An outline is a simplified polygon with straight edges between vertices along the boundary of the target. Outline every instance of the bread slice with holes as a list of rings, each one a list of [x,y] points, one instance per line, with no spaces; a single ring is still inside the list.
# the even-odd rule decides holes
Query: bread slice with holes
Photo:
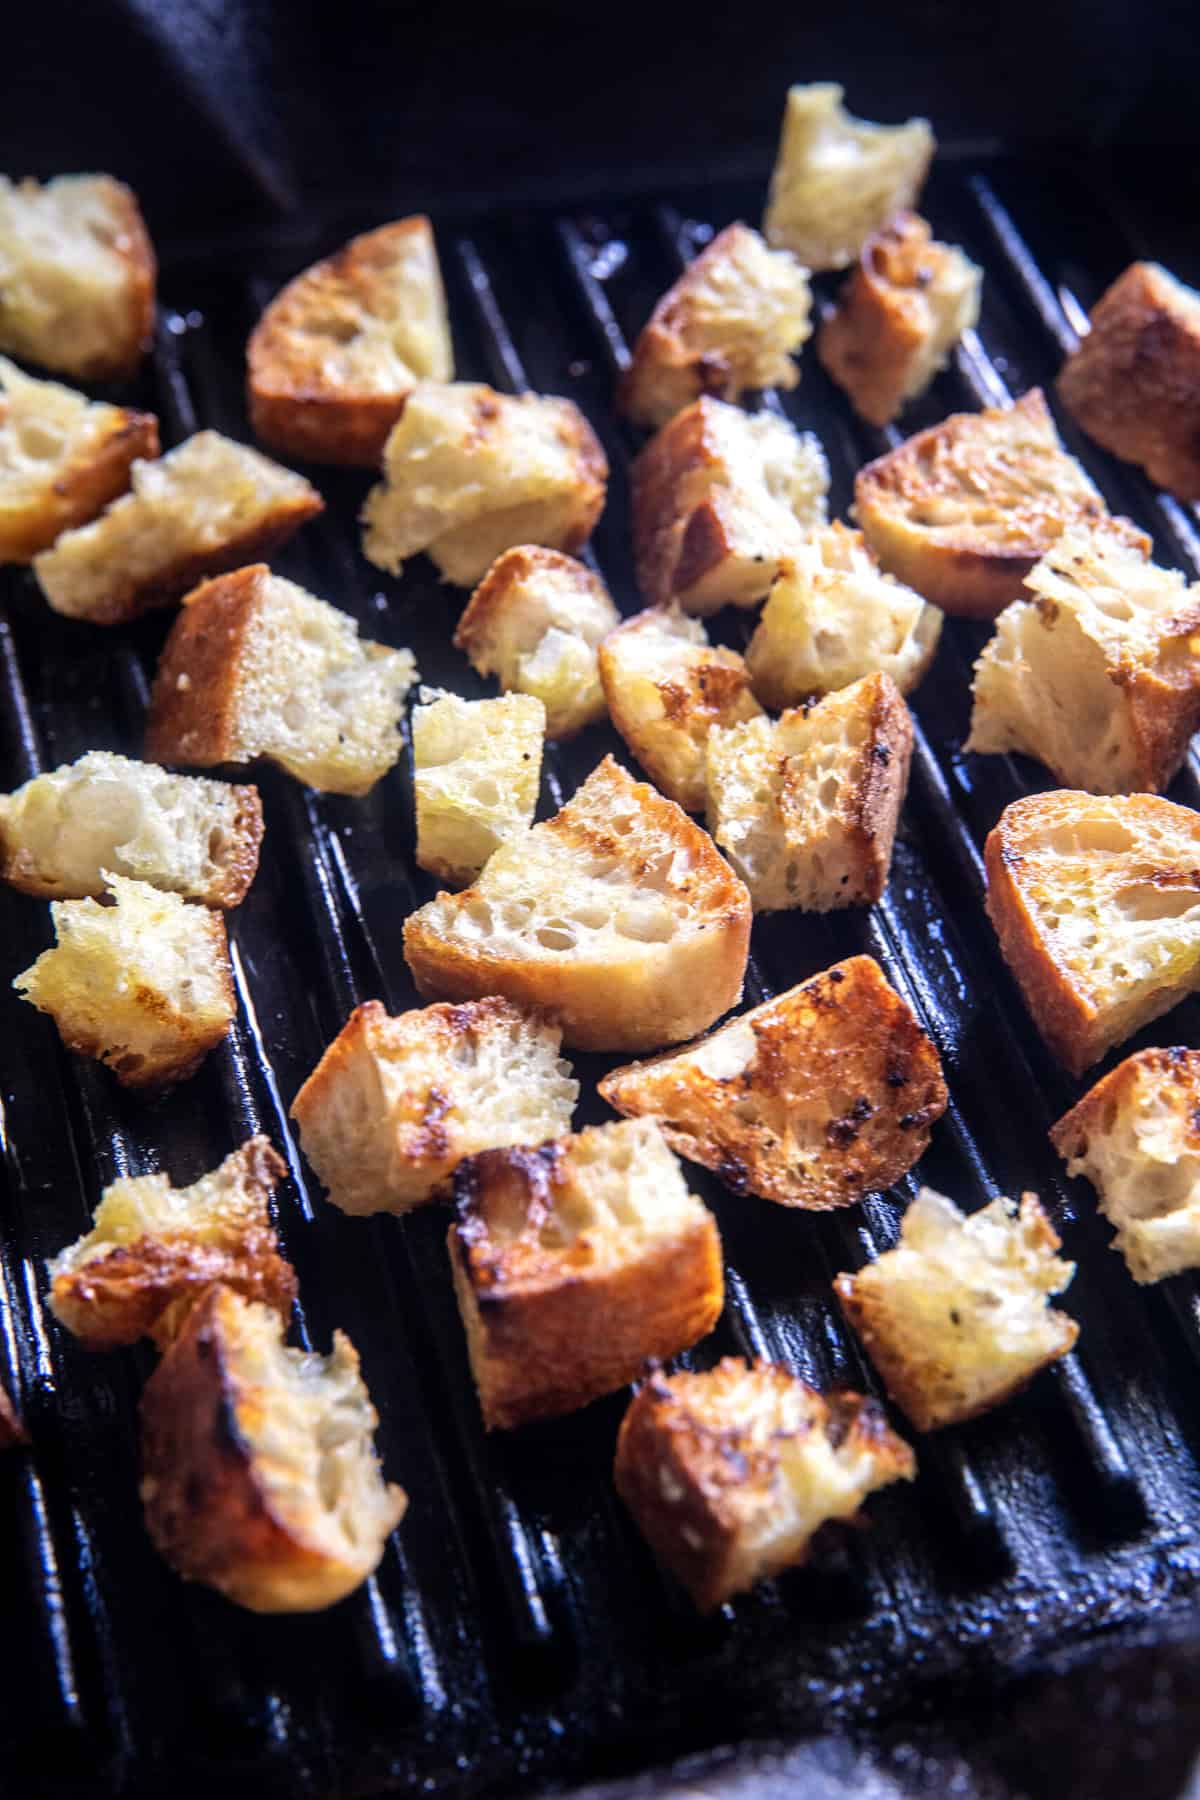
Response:
[[[129,188],[107,175],[61,175],[42,185],[30,179],[16,183],[0,175],[0,348],[54,371],[87,381],[118,380],[134,374],[154,333],[156,261],[136,198]]]
[[[411,720],[417,833],[416,858],[419,866],[455,888],[473,881],[498,845],[530,828],[538,800],[546,713],[541,700],[522,694],[509,694],[493,699],[469,701],[447,692],[422,688]]]
[[[351,239],[331,256],[307,268],[288,283],[263,312],[247,345],[247,404],[255,436],[283,455],[312,461],[377,468],[387,439],[418,379],[450,382],[454,372],[449,320],[433,233],[428,218],[418,215],[398,220]]]
[[[62,533],[90,521],[129,486],[131,466],[136,459],[152,459],[160,454],[157,421],[154,415],[98,402],[57,383],[34,379],[0,356],[0,563],[27,563]]]
[[[298,1093],[291,1109],[307,1156],[336,1206],[346,1213],[405,1212],[447,1192],[449,1180],[461,1160],[482,1150],[542,1141],[568,1131],[580,1087],[559,1055],[561,1034],[555,1026],[499,997],[491,997],[456,1005],[440,1004],[390,1017],[376,1000],[357,1007]]]
[[[714,1219],[686,1186],[680,1167],[653,1121],[637,1120],[594,1127],[535,1147],[489,1150],[461,1165],[456,1180],[457,1219],[448,1238],[455,1287],[486,1429],[507,1428],[571,1412],[633,1380],[649,1358],[665,1358],[687,1348],[711,1330],[723,1307],[721,1242]]]
[[[736,651],[711,645],[702,622],[673,606],[649,609],[627,620],[605,638],[599,649],[600,674],[611,721],[656,785],[686,811],[703,812],[706,802],[705,760],[708,736],[716,726],[729,726],[759,716],[761,710],[751,691],[747,665]]]
[[[944,1112],[948,1097],[938,1053],[906,1002],[891,988],[872,957],[850,958],[731,1021],[707,1038],[678,1051],[612,1070],[599,1084],[599,1094],[623,1116],[653,1116],[676,1152],[713,1170],[736,1192],[750,1192],[785,1206],[821,1210],[846,1205],[898,1181],[928,1147],[931,1126]]]
[[[738,1000],[747,958],[751,917],[750,897],[706,834],[672,802],[632,778],[610,757],[603,760],[557,815],[499,847],[475,885],[456,895],[440,894],[404,922],[405,955],[420,992],[432,998],[468,999],[500,993],[518,1004],[543,1011],[561,1027],[565,1045],[581,1049],[642,1051],[679,1041],[702,1031]]]
[[[828,1521],[854,1521],[867,1495],[895,1481],[914,1479],[917,1464],[909,1446],[889,1428],[880,1404],[848,1390],[822,1394],[778,1364],[727,1357],[704,1372],[652,1373],[635,1394],[618,1433],[613,1482],[658,1560],[678,1579],[701,1612],[711,1612],[735,1595],[808,1560],[814,1536]]]
[[[875,673],[805,708],[792,708],[776,720],[761,717],[710,733],[707,745],[706,779],[708,827],[749,889],[756,912],[792,908],[817,912],[879,901],[886,885],[898,819],[907,789],[913,739],[911,716],[891,677]]]
[[[843,1308],[892,1397],[919,1431],[930,1431],[969,1419],[1003,1402],[1072,1348],[1078,1335],[1077,1322],[1048,1303],[1072,1281],[1075,1265],[1057,1257],[1060,1241],[1035,1194],[1023,1194],[1019,1207],[1003,1196],[968,1217],[942,1195],[923,1187],[904,1215],[899,1244],[854,1274],[839,1274],[834,1285]]]
[[[605,700],[597,664],[597,645],[620,622],[619,614],[601,577],[581,562],[561,552],[532,544],[513,547],[497,558],[471,596],[452,639],[456,648],[465,652],[479,675],[497,677],[504,691],[533,695],[545,705],[547,738],[566,740],[605,716]]]
[[[673,417],[641,451],[631,470],[634,547],[638,585],[647,599],[656,606],[677,602],[686,612],[706,615],[727,604],[751,607],[767,593],[785,557],[803,541],[806,527],[824,522],[830,470],[818,440],[767,411],[752,415],[706,396]]]
[[[399,728],[406,695],[418,675],[411,650],[393,649],[361,638],[355,620],[259,563],[207,582],[188,595],[165,643],[154,679],[147,729],[147,754],[160,762],[205,767],[269,759],[312,787],[335,793],[363,796],[390,770],[403,749]]]
[[[127,621],[148,610],[172,603],[203,578],[231,569],[284,543],[303,523],[324,509],[321,497],[302,477],[214,431],[201,431],[156,461],[134,461],[131,470],[132,491],[119,497],[93,522],[62,534],[53,546],[33,559],[35,575],[53,611],[106,626]]]
[[[57,770],[34,778],[10,795],[0,795],[0,877],[26,893],[60,900],[104,895],[106,870],[215,906],[228,908],[240,904],[256,874],[263,831],[262,807],[257,788],[168,773],[164,768],[96,750]]]
[[[734,223],[719,232],[660,300],[635,343],[631,365],[621,381],[617,406],[637,423],[655,429],[703,394],[735,403],[747,390],[796,387],[800,374],[793,357],[811,334],[809,274],[787,250],[770,250],[760,235],[743,223]]]
[[[105,878],[112,904],[102,905],[91,898],[51,903],[57,942],[12,982],[23,998],[52,1017],[68,1049],[99,1059],[129,1088],[155,1088],[177,1082],[194,1073],[210,1050],[226,1036],[236,1008],[225,924],[220,913],[110,872]]]
[[[1061,790],[1021,798],[1007,807],[986,842],[987,911],[1036,1026],[1055,1055],[1077,1076],[1120,1042],[1200,988],[1200,814],[1149,794],[1098,798],[1078,791]]]
[[[286,1165],[264,1136],[255,1136],[189,1187],[175,1188],[165,1173],[119,1179],[104,1190],[90,1231],[50,1260],[51,1308],[60,1322],[90,1350],[112,1349],[150,1336],[162,1350],[174,1339],[194,1304],[217,1282],[288,1317],[298,1290],[294,1271],[281,1255],[269,1209],[274,1188],[287,1176]]]

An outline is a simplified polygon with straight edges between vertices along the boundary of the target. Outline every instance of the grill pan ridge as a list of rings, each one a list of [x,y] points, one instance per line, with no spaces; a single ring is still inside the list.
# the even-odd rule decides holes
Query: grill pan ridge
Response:
[[[999,1413],[918,1443],[919,1481],[873,1500],[871,1529],[833,1541],[813,1563],[700,1622],[656,1569],[613,1495],[609,1471],[621,1397],[511,1437],[482,1433],[446,1266],[443,1209],[366,1222],[324,1203],[291,1135],[286,1106],[353,1004],[374,996],[396,1011],[417,1001],[401,952],[402,919],[435,888],[415,866],[409,758],[363,802],[313,794],[274,771],[256,772],[268,820],[260,876],[230,922],[239,1006],[234,1032],[191,1082],[155,1101],[132,1099],[6,989],[0,1002],[0,1368],[21,1400],[36,1448],[0,1463],[0,1563],[12,1649],[0,1690],[0,1768],[38,1770],[36,1792],[52,1795],[239,1793],[510,1792],[648,1764],[725,1739],[851,1725],[901,1710],[946,1681],[984,1686],[1062,1646],[1173,1615],[1200,1588],[1200,1297],[1195,1276],[1135,1289],[1084,1186],[1065,1182],[1045,1132],[1077,1094],[1034,1034],[983,914],[981,843],[1005,803],[1051,781],[1021,758],[963,758],[970,670],[987,629],[949,620],[934,669],[916,694],[913,776],[886,897],[872,911],[756,922],[746,1005],[859,950],[875,955],[938,1043],[953,1097],[919,1172],[971,1208],[998,1192],[1039,1190],[1080,1269],[1064,1301],[1083,1326],[1077,1350]],[[81,1231],[107,1181],[159,1167],[189,1182],[260,1128],[288,1161],[277,1224],[301,1282],[295,1339],[324,1349],[336,1325],[356,1341],[380,1416],[384,1467],[410,1491],[410,1510],[374,1580],[330,1614],[284,1621],[255,1618],[175,1579],[148,1548],[137,1507],[136,1404],[149,1353],[84,1354],[47,1313],[45,1260]],[[634,332],[714,224],[757,216],[762,191],[730,185],[502,219],[436,220],[461,377],[572,396],[598,429],[612,464],[611,493],[591,550],[623,613],[640,606],[630,567],[627,468],[639,440],[613,418],[611,392]],[[1022,168],[997,158],[939,163],[924,208],[935,230],[986,267],[982,319],[904,430],[1048,383],[1098,292],[1132,254],[1099,201],[1058,193],[1052,223]],[[914,1181],[834,1216],[789,1214],[687,1170],[718,1216],[728,1261],[726,1314],[687,1365],[738,1352],[776,1357],[816,1384],[878,1388],[832,1303],[831,1277],[890,1246]],[[167,620],[107,632],[50,615],[25,572],[0,571],[0,777],[6,790],[93,747],[139,754],[149,680]],[[249,442],[242,395],[243,342],[261,306],[297,267],[371,221],[346,219],[305,245],[224,259],[209,251],[165,256],[157,346],[134,398],[159,412],[166,446],[204,425]],[[353,613],[369,637],[413,647],[425,683],[485,692],[449,639],[463,599],[418,558],[398,583],[366,565],[356,544],[362,477],[312,469],[329,509],[276,558],[276,568]],[[822,437],[832,468],[831,513],[844,516],[856,467],[899,437],[859,423],[809,352],[795,393],[763,400]],[[1112,504],[1153,532],[1158,560],[1200,575],[1198,516],[1090,446],[1060,417],[1064,437]],[[48,910],[6,889],[0,897],[6,982],[51,941]],[[601,728],[546,754],[540,817],[562,801],[616,737]],[[1189,1001],[1142,1039],[1200,1045],[1200,1002]],[[582,1123],[604,1116],[593,1084],[613,1059],[579,1056]],[[1170,794],[1200,805],[1200,766],[1193,757]]]

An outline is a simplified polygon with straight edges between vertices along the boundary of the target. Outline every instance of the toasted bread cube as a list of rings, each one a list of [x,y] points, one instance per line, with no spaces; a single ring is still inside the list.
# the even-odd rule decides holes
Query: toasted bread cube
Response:
[[[450,326],[430,220],[418,214],[353,238],[333,255],[309,267],[287,284],[264,311],[247,345],[247,403],[255,436],[284,455],[318,462],[378,467],[388,436],[418,380],[451,381],[454,373]]]
[[[774,721],[763,716],[732,727],[714,729],[707,742],[707,812],[710,831],[748,887],[756,912],[792,908],[820,912],[879,900],[887,883],[897,822],[907,788],[913,738],[911,717],[890,676],[870,675],[807,708],[793,708]]]
[[[502,845],[485,866],[476,884],[456,895],[442,894],[405,920],[405,956],[422,995],[464,1000],[500,993],[522,1006],[542,1010],[561,1027],[565,1045],[582,1049],[642,1051],[682,1040],[702,1031],[739,999],[747,956],[751,917],[750,897],[708,837],[683,811],[646,784],[637,783],[610,757],[603,760],[557,815]]]
[[[852,1392],[819,1393],[779,1364],[725,1358],[705,1373],[653,1374],[639,1387],[621,1423],[614,1467],[615,1486],[657,1558],[684,1586],[701,1612],[709,1612],[761,1581],[807,1561],[814,1534],[830,1520],[854,1520],[867,1495],[897,1480],[912,1480],[917,1468],[911,1448],[888,1427],[879,1403]]]
[[[30,179],[16,184],[0,175],[0,348],[61,373],[96,382],[134,374],[154,333],[156,260],[134,193],[105,174],[59,176],[42,186]]]
[[[26,1444],[30,1441],[19,1410],[4,1386],[0,1383],[0,1452]]]
[[[997,620],[996,632],[976,664],[969,750],[981,753],[1020,751],[1044,763],[1063,785],[1108,794],[1162,790],[1178,771],[1200,719],[1200,583],[1189,588],[1179,573],[1158,568],[1135,546],[1099,524],[1065,531],[1025,580],[1032,598],[1009,606]]]
[[[621,410],[638,423],[655,429],[705,393],[733,403],[747,390],[796,387],[800,373],[792,358],[811,334],[809,276],[788,251],[771,251],[757,232],[737,222],[721,231],[661,298],[635,344],[631,366],[623,378],[617,400]]]
[[[540,1142],[568,1131],[580,1087],[559,1055],[561,1034],[556,1027],[500,998],[492,997],[456,1005],[439,1004],[390,1018],[377,1000],[356,1007],[291,1106],[306,1156],[326,1186],[330,1201],[346,1213],[405,1212],[448,1191],[449,1179],[462,1159],[485,1149]]]
[[[475,878],[499,844],[529,828],[537,805],[546,715],[541,700],[517,693],[480,701],[468,701],[448,692],[422,688],[412,719],[418,865],[452,886],[463,886]]]
[[[899,1244],[854,1274],[839,1274],[834,1285],[843,1308],[893,1398],[918,1430],[930,1431],[974,1417],[1010,1398],[1038,1372],[1071,1350],[1078,1335],[1077,1322],[1048,1303],[1070,1283],[1076,1267],[1056,1256],[1061,1243],[1035,1194],[1023,1194],[1019,1208],[1003,1196],[968,1217],[943,1195],[923,1187],[904,1215]]]
[[[158,460],[133,462],[131,473],[132,491],[118,498],[92,523],[64,533],[53,546],[33,559],[35,574],[54,611],[98,624],[117,624],[176,600],[201,579],[233,568],[284,543],[307,520],[324,509],[322,499],[305,479],[213,431],[201,431]]]
[[[11,983],[24,999],[52,1017],[67,1048],[103,1061],[127,1087],[158,1087],[186,1079],[226,1035],[236,1008],[225,924],[220,914],[138,881],[106,873],[112,905],[102,905],[92,898],[51,904],[57,942]]]
[[[638,455],[632,467],[633,531],[638,584],[647,599],[658,606],[675,601],[688,613],[710,614],[726,604],[751,607],[767,593],[785,557],[803,542],[806,527],[824,522],[830,473],[822,448],[812,433],[798,434],[786,421],[766,412],[750,415],[717,400],[702,398],[675,416]]]
[[[0,877],[26,893],[60,900],[104,896],[108,870],[213,906],[234,907],[244,898],[257,870],[263,827],[262,807],[257,788],[171,774],[160,767],[96,750],[53,772],[34,778],[10,795],[0,795]]]
[[[417,675],[413,654],[361,639],[355,620],[259,563],[207,582],[188,595],[164,645],[154,680],[147,730],[147,755],[163,762],[196,766],[249,763],[265,757],[308,785],[325,791],[360,796],[367,793],[397,761],[403,745],[398,728],[406,696]]]
[[[613,1122],[535,1147],[488,1150],[462,1164],[456,1178],[457,1220],[448,1237],[454,1281],[486,1429],[507,1428],[573,1411],[635,1379],[648,1359],[666,1358],[689,1347],[713,1327],[724,1305],[721,1243],[714,1219],[686,1186],[680,1166],[652,1120]]]
[[[1078,791],[1063,790],[1023,797],[1008,806],[986,841],[987,911],[1039,1033],[1072,1074],[1078,1075],[1112,1048],[1200,987],[1200,817],[1193,810],[1150,795],[1095,797]]]
[[[1135,262],[1111,285],[1091,312],[1091,329],[1065,363],[1056,381],[1057,394],[1080,427],[1094,440],[1123,460],[1139,465],[1152,480],[1184,499],[1200,499],[1200,294],[1155,263]]]
[[[481,384],[422,381],[413,389],[384,447],[382,483],[370,491],[362,516],[364,553],[374,565],[399,576],[405,559],[425,550],[446,580],[460,586],[474,586],[504,550],[529,543],[574,553],[586,543],[604,504],[609,465],[588,420],[570,400],[527,393],[510,397]]]
[[[528,694],[542,701],[546,714],[545,736],[555,741],[570,738],[605,715],[605,700],[598,671],[597,645],[619,622],[619,614],[602,579],[584,564],[558,551],[525,544],[506,551],[494,562],[465,607],[454,635],[454,646],[465,652],[479,675],[496,675],[504,691]]]
[[[764,704],[784,710],[812,696],[833,692],[877,671],[889,674],[902,695],[911,692],[923,678],[936,651],[942,624],[942,612],[880,569],[860,534],[837,522],[813,529],[780,569],[747,650],[746,665],[756,695]]]
[[[899,212],[914,205],[923,186],[936,145],[928,121],[917,117],[900,126],[883,126],[855,118],[842,107],[843,88],[835,83],[812,83],[789,88],[780,144],[771,182],[763,229],[770,244],[789,248],[809,269],[841,269],[853,263],[869,238]]]
[[[90,1350],[127,1346],[148,1335],[163,1349],[177,1334],[189,1311],[215,1282],[234,1289],[245,1298],[273,1307],[287,1320],[296,1295],[296,1276],[280,1252],[269,1209],[270,1195],[287,1174],[286,1165],[264,1136],[255,1136],[194,1184],[176,1190],[164,1173],[119,1179],[104,1190],[90,1231],[49,1262],[52,1312]]]
[[[147,1529],[157,1549],[180,1576],[216,1588],[236,1604],[263,1613],[308,1612],[326,1608],[356,1589],[379,1565],[389,1536],[407,1510],[404,1490],[382,1479],[373,1440],[378,1421],[349,1338],[337,1330],[328,1357],[284,1344],[280,1313],[216,1284],[191,1313],[144,1389],[141,1407],[143,1477],[141,1491]]]
[[[708,1037],[678,1051],[615,1069],[599,1083],[600,1095],[622,1115],[654,1117],[674,1151],[717,1172],[728,1187],[789,1206],[823,1210],[852,1203],[899,1180],[928,1146],[931,1126],[944,1112],[948,1098],[938,1053],[908,1005],[889,985],[872,957],[850,958],[733,1020]]]
[[[106,404],[89,402],[85,396],[53,382],[35,380],[0,356],[0,563],[27,563],[62,533],[90,521],[128,487],[133,460],[159,456],[158,422],[153,415]]]

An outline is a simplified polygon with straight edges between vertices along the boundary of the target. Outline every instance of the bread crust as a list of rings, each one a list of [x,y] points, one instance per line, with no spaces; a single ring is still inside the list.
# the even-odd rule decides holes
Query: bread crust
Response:
[[[5,1387],[0,1383],[0,1452],[24,1445],[29,1442],[29,1436],[20,1413]]]
[[[259,589],[270,573],[266,563],[256,562],[203,582],[188,594],[163,647],[155,673],[146,728],[146,756],[161,763],[213,767],[234,759],[238,739],[235,725],[243,651],[254,617]]]
[[[39,505],[21,517],[6,519],[0,512],[0,562],[28,563],[63,532],[90,522],[114,499],[127,490],[133,461],[158,458],[161,449],[156,415],[119,408],[101,440],[57,470]],[[0,424],[4,416],[4,395],[0,388]]]

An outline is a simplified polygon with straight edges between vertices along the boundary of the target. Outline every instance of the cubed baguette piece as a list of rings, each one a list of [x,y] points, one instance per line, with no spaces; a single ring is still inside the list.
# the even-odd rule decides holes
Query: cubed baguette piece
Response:
[[[90,1231],[50,1261],[51,1307],[59,1321],[89,1349],[102,1350],[130,1344],[147,1335],[163,1348],[174,1339],[191,1309],[216,1282],[289,1317],[297,1287],[294,1271],[281,1255],[269,1208],[272,1191],[287,1175],[286,1165],[264,1136],[249,1139],[216,1168],[185,1188],[174,1188],[165,1173],[120,1179],[104,1190]]]
[[[1125,1039],[1200,987],[1200,814],[1149,794],[1099,798],[1077,791],[1061,790],[1022,798],[1008,805],[985,845],[988,914],[1037,1028],[1057,1057],[1076,1076]]]
[[[681,1582],[700,1611],[708,1613],[758,1582],[806,1562],[815,1533],[829,1521],[855,1519],[867,1495],[897,1480],[913,1480],[917,1466],[910,1447],[889,1428],[879,1403],[852,1392],[819,1393],[779,1364],[726,1358],[704,1373],[652,1374],[638,1389],[619,1428],[614,1483],[658,1560]]]
[[[154,680],[147,730],[147,754],[162,762],[201,767],[250,763],[266,757],[314,788],[337,793],[363,796],[390,770],[402,751],[399,724],[406,696],[418,673],[411,650],[386,647],[360,637],[355,620],[259,563],[208,581],[188,595],[164,645]]]
[[[721,231],[661,298],[635,344],[631,366],[623,377],[618,398],[620,409],[638,423],[655,429],[704,393],[732,403],[747,390],[796,387],[800,373],[792,358],[811,334],[809,276],[788,251],[770,250],[758,233],[740,222]]]
[[[114,904],[101,906],[95,899],[55,902],[51,908],[58,943],[12,982],[23,998],[52,1017],[67,1048],[100,1059],[126,1087],[159,1087],[187,1078],[226,1035],[236,1008],[224,918],[218,913],[137,881],[109,873],[105,878]]]
[[[884,126],[853,117],[842,106],[844,88],[834,83],[813,83],[789,88],[783,127],[764,220],[764,231],[769,243],[791,249],[809,269],[843,269],[856,259],[867,240],[897,213],[916,203],[936,147],[928,121],[917,117],[900,126]]]
[[[838,1275],[834,1284],[844,1311],[880,1373],[890,1395],[919,1431],[930,1431],[974,1417],[1008,1399],[1042,1369],[1067,1353],[1079,1334],[1075,1321],[1048,1303],[1070,1283],[1076,1266],[1056,1256],[1061,1243],[1035,1194],[1024,1194],[1018,1207],[1003,1196],[968,1217],[942,1195],[923,1187],[904,1215],[899,1244],[855,1273]]]
[[[705,1029],[739,998],[749,944],[750,897],[708,837],[682,810],[606,757],[558,814],[499,847],[473,886],[456,895],[442,894],[410,916],[404,926],[405,954],[420,993],[432,998],[467,999],[501,993],[518,1004],[544,1011],[561,1027],[565,1045],[581,1049],[643,1051],[683,1040]]]
[[[1089,436],[1120,458],[1140,466],[1152,480],[1184,499],[1200,499],[1200,295],[1156,263],[1134,262],[1104,294],[1091,313],[1091,329],[1065,363],[1055,386],[1063,404]]]
[[[377,1000],[358,1006],[297,1095],[292,1108],[306,1156],[327,1188],[330,1201],[346,1213],[404,1212],[448,1191],[449,1179],[463,1158],[486,1149],[540,1142],[568,1131],[580,1087],[559,1055],[561,1035],[556,1027],[496,996],[455,1005],[439,1004],[390,1018]]]
[[[10,795],[0,797],[0,876],[21,891],[48,898],[69,899],[104,896],[106,870],[215,906],[230,908],[240,903],[256,874],[263,831],[262,804],[256,787],[172,774],[158,766],[95,750],[53,772],[35,777]]]
[[[746,663],[736,651],[711,645],[702,622],[673,606],[652,608],[632,617],[607,636],[599,649],[599,669],[610,717],[623,739],[658,787],[686,811],[703,812],[706,802],[706,740],[715,726],[729,726],[759,716],[761,710],[751,691]]]
[[[454,371],[449,322],[433,233],[428,218],[413,215],[359,236],[291,280],[266,308],[247,346],[247,403],[255,436],[282,454],[311,461],[377,467],[388,436],[418,379],[451,381]]]
[[[422,689],[411,718],[417,838],[417,864],[451,886],[464,886],[476,877],[491,854],[504,841],[529,829],[538,800],[546,714],[542,700],[518,693],[472,702],[445,691]]]
[[[172,602],[205,577],[229,570],[284,543],[303,523],[323,509],[322,497],[302,477],[214,431],[201,431],[158,460],[134,462],[131,471],[132,491],[119,497],[95,521],[66,533],[34,559],[35,574],[54,611],[98,624],[117,624]]]
[[[505,1428],[573,1411],[635,1379],[648,1359],[668,1358],[696,1342],[714,1326],[723,1306],[722,1246],[714,1219],[686,1187],[681,1169],[652,1120],[615,1122],[537,1146],[487,1151],[463,1164],[456,1177],[457,1217],[448,1238],[455,1286],[486,1429]]]
[[[1030,598],[1013,604],[999,616],[995,633],[976,665],[969,750],[984,753],[1024,752],[1045,764],[1063,785],[1108,794],[1163,790],[1178,770],[1200,720],[1200,583],[1188,588],[1181,574],[1156,567],[1139,548],[1100,523],[1066,530],[1025,579]]]
[[[517,545],[536,544],[573,553],[587,542],[605,499],[608,465],[602,448],[587,420],[571,400],[528,393],[510,397],[481,384],[420,381],[412,391],[383,451],[383,482],[370,491],[362,516],[364,555],[377,566],[397,576],[407,558],[425,550],[446,580],[460,586],[474,586],[503,551]]]
[[[29,1437],[19,1410],[4,1386],[0,1383],[0,1453],[28,1443]]]
[[[888,674],[902,694],[908,694],[921,681],[937,649],[943,614],[914,591],[882,572],[860,533],[837,522],[814,528],[783,565],[772,587],[746,653],[746,664],[756,696],[766,705],[782,709],[815,695],[833,692],[877,671]]]
[[[751,607],[767,593],[785,557],[803,542],[806,527],[825,522],[829,471],[822,447],[812,433],[798,434],[786,421],[766,411],[752,415],[706,396],[676,415],[642,450],[632,466],[633,533],[638,584],[648,600],[657,606],[676,601],[689,613],[709,614],[726,604]]]
[[[490,567],[465,608],[453,637],[454,646],[467,654],[477,674],[497,676],[504,691],[528,694],[541,700],[546,710],[546,736],[555,741],[569,738],[604,716],[605,702],[597,664],[597,645],[619,622],[619,614],[602,579],[583,563],[557,550],[523,544],[506,550]]]
[[[34,380],[0,356],[0,563],[27,563],[62,533],[90,521],[129,486],[134,459],[153,459],[160,453],[157,420],[153,415],[95,401],[55,382]]]
[[[707,745],[707,812],[709,829],[749,889],[756,912],[792,908],[818,912],[878,901],[886,885],[898,819],[907,789],[913,739],[911,716],[891,677],[875,673],[807,707],[790,709],[775,721],[762,717],[711,732]]]
[[[248,1301],[228,1287],[213,1286],[192,1312],[145,1388],[141,1405],[144,1514],[151,1540],[177,1574],[215,1588],[238,1605],[263,1613],[308,1612],[328,1607],[355,1589],[375,1570],[408,1502],[402,1489],[382,1479],[373,1441],[378,1422],[351,1342],[338,1330],[328,1357],[286,1346],[279,1312]]]
[[[154,252],[133,192],[107,175],[59,176],[42,186],[31,179],[16,183],[0,175],[0,348],[52,370],[81,379],[99,381],[133,374],[154,333],[156,266]]]
[[[861,956],[846,960],[742,1015],[700,1042],[656,1058],[615,1069],[599,1083],[599,1094],[622,1115],[654,1117],[674,1151],[713,1170],[735,1191],[754,1193],[785,1206],[825,1209],[849,1204],[898,1180],[923,1153],[948,1097],[937,1051],[905,1001],[890,987],[873,958]]]

